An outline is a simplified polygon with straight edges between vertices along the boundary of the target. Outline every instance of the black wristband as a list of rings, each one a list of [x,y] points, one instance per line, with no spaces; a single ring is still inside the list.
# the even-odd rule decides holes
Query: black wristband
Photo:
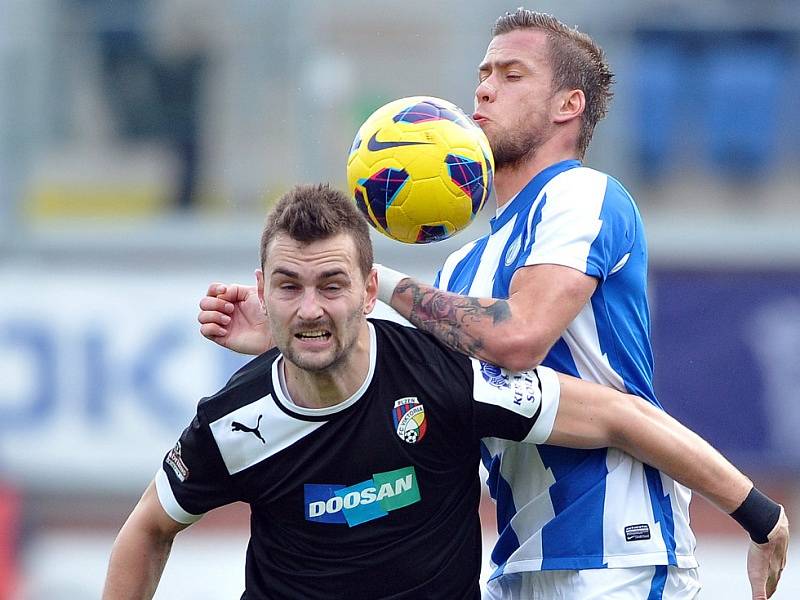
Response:
[[[768,542],[768,535],[775,526],[780,516],[781,509],[780,505],[776,503],[753,486],[746,498],[738,508],[729,515],[749,533],[752,540],[757,543],[762,544]]]

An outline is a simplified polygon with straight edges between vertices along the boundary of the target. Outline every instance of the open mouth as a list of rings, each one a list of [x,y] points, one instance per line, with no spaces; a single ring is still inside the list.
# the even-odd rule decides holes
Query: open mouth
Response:
[[[331,336],[330,332],[321,330],[317,330],[315,331],[307,331],[296,333],[294,337],[297,339],[304,341],[323,341],[329,339]]]

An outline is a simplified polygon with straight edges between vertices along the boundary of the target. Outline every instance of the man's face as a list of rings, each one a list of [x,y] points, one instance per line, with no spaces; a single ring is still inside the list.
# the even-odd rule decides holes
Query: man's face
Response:
[[[263,278],[259,278],[259,296],[264,305],[275,344],[289,362],[306,371],[321,372],[345,365],[365,324],[365,315],[371,311],[374,305],[377,286],[373,270],[366,283],[357,265],[357,252],[352,238],[345,234],[306,244],[297,241],[285,234],[280,234],[269,244]]]
[[[552,71],[548,56],[548,42],[545,33],[537,30],[520,29],[494,37],[479,68],[479,84],[476,90],[474,119],[487,136],[493,151],[497,169],[517,164],[533,153],[552,134],[553,122],[549,115],[553,100]]]

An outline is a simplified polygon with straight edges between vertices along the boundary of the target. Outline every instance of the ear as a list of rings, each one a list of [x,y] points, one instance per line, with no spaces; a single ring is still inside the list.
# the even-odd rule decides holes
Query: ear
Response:
[[[585,94],[582,90],[578,89],[567,90],[557,93],[554,98],[555,104],[554,111],[555,109],[554,121],[557,123],[565,123],[580,116],[584,112],[586,104]]]
[[[259,302],[263,311],[266,313],[266,306],[264,294],[265,289],[265,282],[263,272],[261,269],[256,269],[255,273],[257,286],[257,291]]]
[[[377,300],[378,288],[377,270],[373,267],[369,273],[366,280],[365,295],[364,314],[370,314],[373,310]]]

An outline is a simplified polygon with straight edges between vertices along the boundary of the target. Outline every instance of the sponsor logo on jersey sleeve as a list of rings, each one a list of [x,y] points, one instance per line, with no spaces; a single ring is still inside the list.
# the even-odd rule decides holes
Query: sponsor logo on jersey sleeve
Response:
[[[495,365],[473,359],[473,372],[480,372],[481,378],[476,377],[473,392],[475,401],[492,404],[503,407],[529,418],[533,417],[540,408],[542,396],[542,384],[536,369],[516,373],[507,371]]]
[[[338,484],[304,484],[305,519],[313,522],[335,524],[346,524],[351,527],[370,521],[387,516],[389,512],[419,502],[421,498],[414,468],[412,466],[392,471],[374,474],[371,479],[349,486]]]
[[[169,452],[166,457],[165,461],[172,469],[179,481],[184,482],[189,475],[189,471],[182,459],[181,452],[181,444],[179,440],[174,447]]]
[[[508,376],[503,372],[501,368],[493,364],[482,361],[480,361],[480,371],[483,378],[486,381],[491,385],[499,388],[508,387]]]
[[[427,430],[427,423],[423,406],[416,397],[405,397],[395,401],[392,415],[397,435],[405,442],[414,444],[422,440]]]

